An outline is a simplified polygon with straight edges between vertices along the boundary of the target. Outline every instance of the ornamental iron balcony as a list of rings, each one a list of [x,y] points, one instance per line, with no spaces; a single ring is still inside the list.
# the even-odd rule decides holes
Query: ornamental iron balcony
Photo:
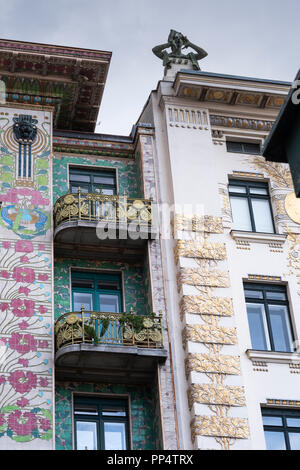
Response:
[[[82,307],[81,312],[73,312],[62,315],[56,322],[56,345],[57,349],[70,344],[87,343],[96,345],[101,344],[131,346],[135,346],[143,348],[163,348],[162,321],[161,316],[148,315],[144,316],[134,314],[131,309],[131,314],[121,313],[107,313],[87,311]]]
[[[132,383],[137,384],[152,383],[156,376],[158,364],[165,362],[168,352],[164,349],[163,341],[162,317],[154,315],[138,315],[131,313],[107,313],[87,311],[82,308],[80,312],[73,312],[67,313],[58,318],[55,325],[56,337],[56,349],[55,360],[57,380],[73,380],[87,382],[96,380],[105,383]]]
[[[55,227],[66,221],[75,221],[79,220],[84,221],[121,223],[134,223],[140,226],[151,225],[152,221],[152,200],[128,198],[126,195],[121,196],[117,195],[106,195],[99,193],[82,193],[79,188],[78,193],[69,193],[60,197],[56,202],[54,208],[54,217]]]

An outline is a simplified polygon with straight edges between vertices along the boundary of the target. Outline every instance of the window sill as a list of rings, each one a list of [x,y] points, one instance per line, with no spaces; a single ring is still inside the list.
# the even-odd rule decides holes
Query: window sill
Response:
[[[288,235],[284,234],[268,233],[252,232],[233,230],[231,230],[230,235],[231,235],[233,239],[257,243],[269,243],[283,245]]]
[[[283,363],[287,364],[294,363],[300,363],[300,354],[295,352],[286,352],[268,351],[264,351],[248,349],[246,353],[248,357],[251,361],[260,361],[268,363]]]

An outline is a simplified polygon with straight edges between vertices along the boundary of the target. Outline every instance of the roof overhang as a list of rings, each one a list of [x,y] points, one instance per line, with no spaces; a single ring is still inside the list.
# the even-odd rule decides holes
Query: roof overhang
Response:
[[[247,106],[251,108],[272,110],[277,113],[284,102],[291,84],[291,82],[277,81],[239,76],[188,70],[180,70],[176,75],[173,86],[176,96],[183,98],[204,102],[211,107],[216,103],[223,105]]]
[[[54,128],[93,132],[96,126],[97,118],[111,58],[111,52],[53,45],[8,40],[0,39],[0,79],[5,83],[5,98],[7,102],[51,106],[55,108],[54,119]]]
[[[283,162],[288,163],[287,150],[287,144],[290,138],[295,123],[300,117],[300,108],[299,103],[293,102],[292,98],[298,87],[298,96],[299,94],[299,86],[295,87],[292,85],[287,96],[284,104],[281,109],[273,126],[265,142],[263,150],[263,156],[269,161]],[[300,79],[300,69],[295,78],[295,82]]]

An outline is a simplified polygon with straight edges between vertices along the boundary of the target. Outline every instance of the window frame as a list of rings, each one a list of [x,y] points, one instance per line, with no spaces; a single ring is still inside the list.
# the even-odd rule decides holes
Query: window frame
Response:
[[[267,182],[246,180],[239,180],[230,178],[228,182],[228,191],[230,203],[231,205],[231,197],[242,197],[247,200],[250,219],[252,228],[251,232],[256,233],[265,233],[276,234],[276,227],[275,227],[273,211],[269,191],[269,186]],[[252,204],[252,199],[267,200],[269,204],[270,216],[271,216],[273,232],[260,232],[256,230],[256,226],[255,221],[254,212]],[[251,194],[251,188],[258,188],[267,190],[267,194]],[[246,191],[245,193],[233,192],[230,188],[230,186],[243,187]],[[248,232],[244,230],[240,230],[240,231]],[[232,205],[231,210],[233,215]],[[239,230],[238,228],[234,230]]]
[[[93,307],[92,311],[97,311],[101,312],[99,298],[99,294],[109,295],[113,293],[118,295],[119,309],[119,313],[123,312],[122,280],[121,273],[104,273],[102,272],[71,270],[71,292],[72,308],[74,312],[74,292],[85,293],[91,293],[93,297]],[[73,287],[73,281],[77,279],[84,279],[93,281],[94,284],[92,288],[84,287]],[[98,286],[99,281],[106,282],[116,282],[118,285],[118,287],[114,289],[107,289],[99,287]]]
[[[76,426],[77,422],[96,422],[97,436],[97,450],[105,450],[104,422],[120,422],[125,424],[125,432],[126,450],[130,450],[131,446],[130,432],[129,405],[129,397],[115,397],[95,396],[73,395],[73,407],[74,429],[74,440],[75,450],[77,450],[77,435]],[[106,406],[119,406],[125,408],[126,416],[103,416],[102,409]],[[98,415],[88,415],[81,414],[76,416],[76,405],[94,405],[98,410]]]
[[[264,306],[267,328],[268,338],[270,345],[270,349],[263,349],[260,351],[279,352],[286,353],[290,353],[294,351],[293,346],[295,339],[294,330],[289,306],[289,302],[287,290],[285,285],[281,284],[269,284],[249,282],[243,282],[244,291],[244,295],[246,307],[247,315],[247,319],[248,315],[247,304],[252,303],[256,304],[260,304]],[[276,305],[284,305],[287,310],[287,315],[288,325],[286,325],[288,331],[288,327],[289,327],[291,339],[290,351],[282,351],[275,349],[272,327],[270,317],[269,304]],[[285,300],[280,300],[268,299],[266,293],[269,292],[276,292],[285,294]],[[246,294],[246,290],[261,291],[262,293],[262,299],[247,297]],[[248,319],[249,330],[250,331],[249,319]],[[252,346],[252,340],[251,343]]]
[[[292,409],[286,409],[272,408],[262,407],[262,420],[264,416],[269,416],[278,417],[282,418],[282,426],[269,425],[263,424],[264,432],[266,431],[279,432],[283,433],[285,441],[286,446],[286,450],[291,450],[290,442],[289,437],[289,432],[298,433],[300,434],[300,426],[298,427],[288,426],[287,422],[287,418],[292,418],[296,417],[300,419],[300,410]]]
[[[242,141],[226,140],[226,146],[227,152],[232,153],[239,153],[253,155],[261,155],[261,143],[249,141]],[[247,151],[246,148],[247,145],[251,145],[258,146],[258,151],[256,152]],[[240,145],[240,149],[233,150],[235,149],[231,148],[230,150],[230,144],[238,144]]]
[[[101,187],[101,190],[106,189],[113,189],[113,195],[118,195],[117,178],[117,174],[116,169],[112,168],[103,168],[91,167],[83,168],[79,166],[71,166],[70,164],[68,173],[69,185],[69,190],[72,194],[72,187],[82,188],[87,187],[89,193],[98,193],[95,189],[96,184]],[[107,184],[102,184],[94,183],[94,178],[100,176],[107,177],[111,177],[115,180],[113,185]],[[71,179],[72,174],[76,175],[86,175],[90,177],[90,183],[82,182],[72,182]]]

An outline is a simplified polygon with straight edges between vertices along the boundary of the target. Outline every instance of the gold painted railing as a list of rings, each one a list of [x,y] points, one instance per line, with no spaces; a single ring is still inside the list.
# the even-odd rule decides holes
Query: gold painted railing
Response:
[[[149,315],[143,316],[132,313],[128,314],[124,313],[106,313],[86,311],[82,308],[80,312],[73,312],[67,313],[58,318],[55,325],[56,337],[56,348],[57,350],[66,345],[83,343],[87,343],[97,345],[104,345],[135,346],[143,348],[150,348],[163,349],[162,319],[161,315]]]
[[[152,200],[127,198],[127,195],[106,195],[99,193],[84,193],[79,190],[78,193],[69,193],[59,198],[54,205],[54,220],[56,226],[65,221],[83,220],[100,222],[101,221],[127,223],[133,222],[142,225],[151,225],[152,219]]]

